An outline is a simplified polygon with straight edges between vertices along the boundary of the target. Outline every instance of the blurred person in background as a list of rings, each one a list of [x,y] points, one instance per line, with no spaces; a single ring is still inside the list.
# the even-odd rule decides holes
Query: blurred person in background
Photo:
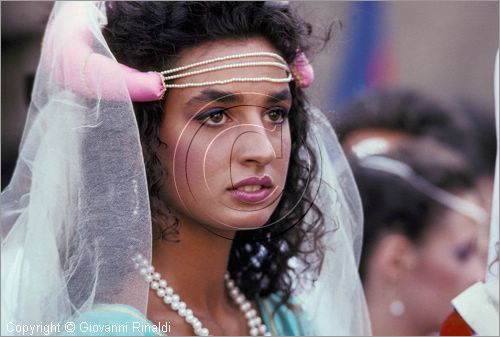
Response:
[[[488,221],[487,213],[479,206],[480,200],[472,171],[467,159],[460,153],[430,137],[419,137],[403,141],[395,148],[384,153],[350,156],[350,161],[361,196],[365,220],[363,249],[360,267],[360,271],[366,294],[374,335],[428,335],[438,331],[441,323],[450,312],[452,299],[466,288],[484,277],[485,266],[478,249],[478,227]]]
[[[496,143],[494,117],[493,111],[484,110],[471,102],[463,100],[453,106],[445,105],[415,90],[398,88],[375,89],[359,96],[344,109],[334,114],[329,118],[336,129],[346,152],[361,155],[383,153],[398,147],[402,142],[414,137],[426,136],[448,145],[465,156],[477,187],[480,193],[480,202],[482,207],[489,211],[491,207],[496,150]],[[485,266],[488,247],[489,226],[480,226],[479,250]]]

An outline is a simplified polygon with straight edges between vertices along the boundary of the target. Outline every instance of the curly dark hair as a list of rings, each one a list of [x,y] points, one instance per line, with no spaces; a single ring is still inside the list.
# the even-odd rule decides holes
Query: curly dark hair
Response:
[[[225,39],[244,39],[258,36],[264,38],[274,46],[289,64],[293,61],[298,50],[307,51],[311,49],[305,40],[318,41],[312,34],[311,26],[295,16],[287,6],[277,2],[170,2],[113,2],[106,4],[108,23],[103,29],[104,36],[118,61],[144,71],[167,69],[175,64],[177,55],[183,50],[203,43]],[[321,241],[324,230],[322,213],[314,203],[314,192],[308,182],[308,178],[317,174],[316,160],[310,144],[306,143],[309,119],[306,107],[307,102],[302,89],[291,82],[292,104],[289,121],[292,140],[291,156],[286,185],[282,199],[268,222],[279,220],[276,224],[249,231],[239,231],[233,242],[228,269],[236,284],[249,299],[268,296],[273,293],[281,293],[282,303],[287,303],[293,290],[291,268],[288,263],[291,257],[299,258],[307,270],[319,271],[324,250]],[[178,220],[173,220],[167,207],[159,198],[158,193],[167,173],[162,166],[157,154],[166,145],[159,140],[159,128],[164,115],[161,101],[146,103],[134,103],[142,144],[148,182],[155,239],[176,240],[180,224]],[[304,159],[304,151],[310,152],[312,167]],[[307,251],[302,248],[305,239],[313,243]],[[307,211],[310,221],[305,221],[304,217]],[[330,39],[328,34],[322,41]],[[300,198],[305,189],[304,197]]]
[[[425,234],[434,226],[436,218],[447,208],[417,189],[410,183],[404,179],[394,174],[369,168],[362,165],[362,160],[354,156],[349,158],[354,177],[358,187],[363,204],[364,224],[363,247],[360,265],[360,272],[362,279],[366,279],[367,264],[381,238],[388,233],[400,233],[416,244],[422,241]],[[462,154],[451,147],[441,143],[430,137],[421,137],[406,141],[397,148],[384,154],[382,156],[403,162],[412,168],[418,175],[434,185],[451,193],[457,193],[474,190],[474,174],[467,160]]]

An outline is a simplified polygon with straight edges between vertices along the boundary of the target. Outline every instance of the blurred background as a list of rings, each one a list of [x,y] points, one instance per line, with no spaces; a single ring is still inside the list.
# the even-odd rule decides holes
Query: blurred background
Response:
[[[420,90],[446,104],[461,101],[469,102],[488,114],[493,114],[493,65],[499,39],[498,1],[440,2],[424,1],[376,2],[352,2],[344,1],[326,2],[306,1],[290,3],[308,21],[313,23],[318,33],[326,30],[330,24],[335,23],[333,39],[322,52],[311,58],[316,72],[316,81],[309,90],[312,103],[329,113],[342,109],[355,96],[371,88],[395,86]],[[32,82],[37,65],[42,34],[52,6],[50,2],[24,2],[1,2],[1,22],[2,42],[1,46],[2,88],[1,112],[2,188],[7,184],[14,166],[29,100]]]

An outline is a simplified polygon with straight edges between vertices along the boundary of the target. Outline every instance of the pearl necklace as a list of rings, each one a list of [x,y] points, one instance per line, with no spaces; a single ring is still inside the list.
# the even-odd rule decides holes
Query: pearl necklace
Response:
[[[194,333],[199,336],[209,336],[209,330],[203,326],[201,322],[193,313],[174,291],[172,287],[168,285],[167,281],[161,278],[160,273],[155,271],[153,266],[149,264],[148,260],[139,254],[134,260],[136,268],[139,268],[139,272],[149,284],[151,289],[156,290],[156,294],[163,299],[164,303],[170,305],[170,308],[174,311],[193,327]],[[261,318],[257,315],[257,311],[253,309],[251,304],[241,292],[227,273],[224,276],[226,287],[232,300],[237,304],[247,320],[247,324],[249,328],[249,334],[252,336],[271,336]]]

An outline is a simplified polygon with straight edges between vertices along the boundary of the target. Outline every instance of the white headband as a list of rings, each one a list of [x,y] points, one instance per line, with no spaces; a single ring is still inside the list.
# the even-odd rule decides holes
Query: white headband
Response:
[[[455,195],[445,190],[434,185],[418,174],[407,164],[397,160],[381,156],[368,156],[360,159],[361,166],[372,169],[396,175],[402,178],[418,190],[434,200],[451,209],[468,217],[478,223],[482,224],[486,222],[488,218],[487,212],[479,206],[469,201]]]

